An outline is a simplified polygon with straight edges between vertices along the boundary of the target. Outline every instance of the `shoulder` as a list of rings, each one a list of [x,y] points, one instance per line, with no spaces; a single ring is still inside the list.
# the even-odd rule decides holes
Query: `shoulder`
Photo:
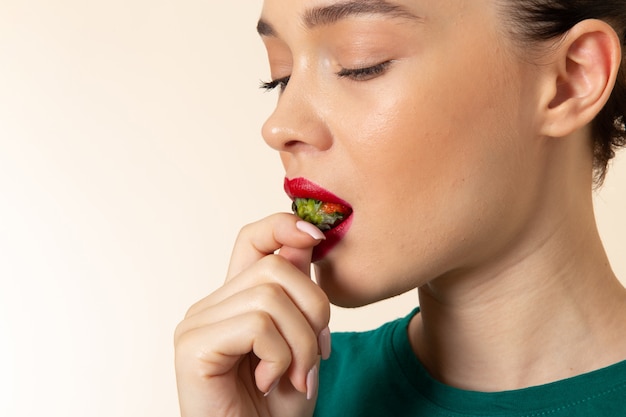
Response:
[[[407,384],[397,382],[405,380],[401,361],[398,357],[398,344],[408,344],[407,328],[411,318],[416,314],[416,310],[405,317],[387,323],[376,329],[363,332],[341,332],[332,334],[332,351],[329,359],[321,362],[319,393],[315,416],[376,415],[395,415],[396,410],[388,409],[397,406],[387,400],[398,393],[398,389],[411,389]]]
[[[354,384],[358,386],[365,381],[371,382],[372,378],[378,377],[382,379],[390,377],[396,367],[390,366],[397,361],[397,346],[408,344],[407,328],[411,318],[419,311],[416,309],[406,316],[389,322],[373,330],[361,332],[341,332],[332,334],[332,345],[330,358],[322,363],[320,369],[320,379],[328,381],[341,381],[349,386]]]
[[[407,316],[390,321],[375,329],[361,332],[338,332],[332,334],[332,356],[355,355],[366,355],[378,351],[385,351],[393,342],[396,337],[405,337],[409,323],[413,316],[419,312],[419,309],[415,309]]]

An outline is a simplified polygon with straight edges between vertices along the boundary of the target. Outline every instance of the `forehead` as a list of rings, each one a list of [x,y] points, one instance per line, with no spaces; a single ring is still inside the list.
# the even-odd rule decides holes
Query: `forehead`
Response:
[[[449,21],[453,21],[468,14],[468,8],[475,12],[485,7],[487,3],[494,0],[440,0],[436,1],[422,0],[265,0],[258,28],[260,35],[276,35],[277,26],[297,24],[301,28],[310,29],[332,25],[345,19],[356,17],[370,17],[394,20],[415,21],[431,20],[435,21],[445,19]]]
[[[415,6],[416,2],[412,2],[404,0],[291,0],[265,0],[263,4],[263,14],[272,14],[279,11],[289,11],[297,13],[301,16],[302,21],[307,24],[323,23],[325,18],[335,16],[348,16],[356,14],[376,14],[387,15],[391,17],[412,17],[411,6]]]

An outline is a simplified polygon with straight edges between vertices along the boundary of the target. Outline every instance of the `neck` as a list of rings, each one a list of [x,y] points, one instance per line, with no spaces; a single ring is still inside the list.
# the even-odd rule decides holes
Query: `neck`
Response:
[[[428,371],[438,380],[461,389],[490,392],[515,389],[543,384],[585,373],[626,359],[626,292],[612,272],[596,229],[590,202],[585,213],[575,210],[550,231],[542,227],[543,238],[525,239],[524,247],[509,251],[516,256],[504,254],[497,264],[483,265],[472,270],[460,271],[437,279],[419,289],[421,313],[411,323],[409,331],[414,350]]]

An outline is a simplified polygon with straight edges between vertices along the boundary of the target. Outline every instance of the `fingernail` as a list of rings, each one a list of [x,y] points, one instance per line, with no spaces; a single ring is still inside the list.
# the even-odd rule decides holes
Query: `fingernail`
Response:
[[[280,379],[277,379],[270,387],[268,390],[264,395],[264,397],[266,397],[270,395],[277,387],[279,385]]]
[[[306,384],[307,388],[307,400],[310,400],[316,395],[318,386],[318,371],[317,366],[314,366],[309,372],[307,376]]]
[[[331,352],[331,333],[328,327],[321,331],[318,337],[318,340],[321,356],[323,360],[327,360],[330,356]]]
[[[296,224],[297,229],[309,235],[313,238],[317,240],[325,240],[325,237],[321,230],[312,224],[308,222],[304,221],[298,221]]]

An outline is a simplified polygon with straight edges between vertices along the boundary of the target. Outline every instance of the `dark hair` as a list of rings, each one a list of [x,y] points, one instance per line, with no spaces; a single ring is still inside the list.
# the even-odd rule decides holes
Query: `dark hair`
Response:
[[[612,26],[620,38],[622,46],[626,45],[626,0],[504,0],[507,15],[512,17],[511,28],[514,36],[524,42],[538,42],[557,39],[566,33],[579,22],[589,19],[603,20]],[[594,179],[597,186],[604,181],[609,161],[615,156],[616,149],[626,146],[626,55],[623,53],[622,60],[615,87],[606,105],[596,117],[592,124],[594,164]]]

